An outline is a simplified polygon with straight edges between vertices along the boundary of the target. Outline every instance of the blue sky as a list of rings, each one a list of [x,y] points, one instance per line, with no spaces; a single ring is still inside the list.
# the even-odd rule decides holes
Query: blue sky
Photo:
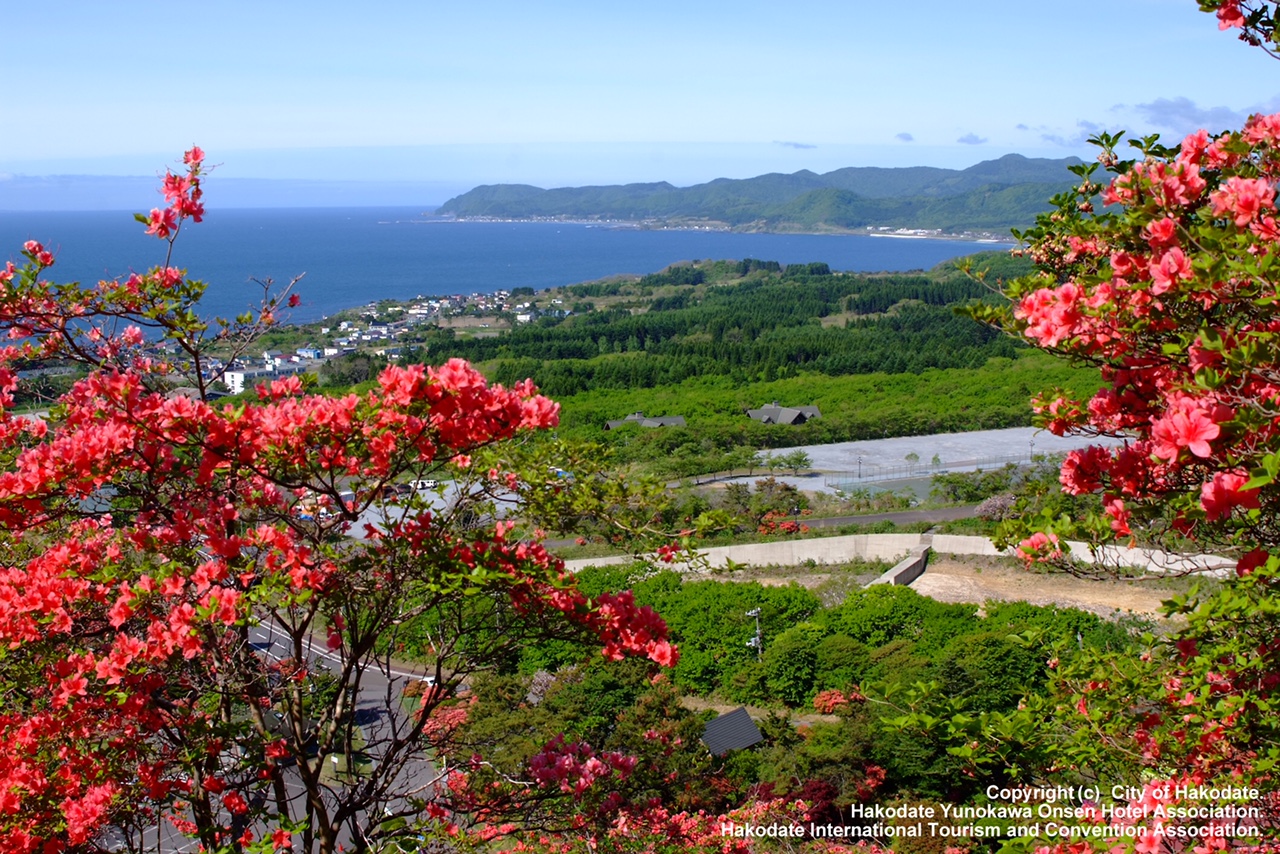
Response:
[[[551,185],[668,180],[681,186],[720,177],[870,165],[963,167],[1010,152],[1047,157],[1090,154],[1082,139],[1101,127],[1179,136],[1202,125],[1221,130],[1253,111],[1280,109],[1280,64],[1223,32],[1189,0],[918,0],[910,4],[858,0],[575,2],[325,2],[116,3],[48,1],[0,7],[10,47],[0,55],[0,112],[8,125],[0,140],[0,175],[153,175],[194,141],[203,146],[224,177],[418,182],[440,196],[480,183],[517,182]]]

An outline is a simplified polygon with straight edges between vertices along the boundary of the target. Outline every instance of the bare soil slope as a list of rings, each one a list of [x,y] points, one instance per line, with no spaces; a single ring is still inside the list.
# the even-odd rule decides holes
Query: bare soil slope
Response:
[[[1030,572],[1002,559],[934,554],[930,556],[926,572],[910,586],[917,592],[943,602],[980,604],[989,600],[1006,601],[1023,601],[1033,604],[1077,608],[1113,619],[1128,613],[1152,617],[1160,615],[1161,603],[1186,587],[1188,583],[1178,580],[1152,579],[1140,581],[1103,581],[1080,579],[1068,575]]]

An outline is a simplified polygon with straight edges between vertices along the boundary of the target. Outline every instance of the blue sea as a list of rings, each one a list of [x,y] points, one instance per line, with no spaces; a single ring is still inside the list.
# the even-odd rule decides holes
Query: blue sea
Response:
[[[285,282],[305,273],[297,288],[303,303],[288,318],[302,323],[375,300],[483,292],[526,286],[540,289],[623,274],[647,274],[679,261],[752,258],[789,263],[825,262],[838,271],[903,271],[929,268],[949,258],[1012,245],[931,239],[893,239],[862,236],[749,234],[693,231],[653,231],[562,223],[453,222],[437,219],[411,208],[313,208],[212,211],[201,224],[188,224],[178,239],[171,264],[208,283],[201,313],[208,317],[232,317],[261,300],[262,288],[251,280]],[[127,212],[0,212],[0,261],[18,258],[22,243],[32,238],[57,251],[57,263],[50,273],[55,280],[91,282],[162,264],[168,244],[147,235]]]

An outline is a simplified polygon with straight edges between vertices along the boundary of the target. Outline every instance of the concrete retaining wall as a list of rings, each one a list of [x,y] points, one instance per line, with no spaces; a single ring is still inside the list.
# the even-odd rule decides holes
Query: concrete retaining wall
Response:
[[[901,586],[909,585],[925,572],[930,551],[929,546],[920,546],[912,551],[909,555],[881,576],[867,585],[886,584]]]
[[[565,567],[567,571],[576,573],[588,567],[595,566],[606,566],[632,562],[633,558],[629,556],[607,556],[593,558],[577,559],[565,561]]]
[[[978,555],[997,556],[1010,554],[1010,552],[1000,552],[990,540],[984,537],[940,534],[933,534],[932,539],[932,547],[935,552],[962,555]]]
[[[820,564],[838,564],[857,558],[872,560],[897,560],[922,545],[922,534],[878,534],[874,535],[850,535],[709,548],[702,551],[711,567],[724,567],[730,562],[755,566],[792,566],[811,561]],[[608,557],[566,561],[566,569],[576,572],[587,566],[599,566],[630,562],[631,557]],[[689,569],[685,564],[673,564],[672,568],[679,570]]]
[[[1156,574],[1184,574],[1192,572],[1204,572],[1211,575],[1218,575],[1234,572],[1236,560],[1220,556],[1207,554],[1182,555],[1157,550],[1108,546],[1101,548],[1092,558],[1088,543],[1067,540],[1072,556],[1079,560],[1112,567],[1137,567]]]
[[[729,561],[756,566],[790,566],[812,561],[819,564],[838,564],[857,558],[881,560],[896,560],[921,544],[920,534],[885,534],[881,535],[851,535],[710,548],[703,552],[712,567],[725,566]]]
[[[839,564],[855,558],[903,561],[873,583],[908,584],[924,571],[928,551],[944,554],[998,556],[1013,555],[1013,550],[999,551],[986,537],[936,534],[873,534],[807,539],[711,548],[703,552],[711,567],[724,567],[730,562],[754,566],[795,566],[811,561],[818,564]],[[1152,550],[1108,547],[1099,551],[1097,562],[1116,567],[1138,567],[1154,573],[1174,573],[1209,570],[1213,573],[1227,573],[1234,569],[1234,560],[1212,555],[1178,555]],[[628,562],[632,558],[624,556],[566,561],[566,569],[577,572],[587,566],[600,566]],[[1068,541],[1068,545],[1076,558],[1087,561],[1091,557],[1087,544]],[[919,569],[907,580],[900,580],[910,573],[906,570],[899,572],[899,567],[918,559]],[[678,571],[688,571],[691,567],[678,563],[671,566]]]
[[[1133,567],[1157,574],[1165,573],[1176,574],[1207,571],[1212,574],[1233,570],[1236,562],[1232,559],[1209,554],[1181,555],[1157,550],[1108,546],[1099,549],[1097,555],[1092,555],[1088,544],[1080,541],[1065,541],[1072,555],[1078,560],[1114,567]],[[1014,548],[1000,551],[985,537],[936,534],[931,537],[934,552],[962,555],[1017,556]]]

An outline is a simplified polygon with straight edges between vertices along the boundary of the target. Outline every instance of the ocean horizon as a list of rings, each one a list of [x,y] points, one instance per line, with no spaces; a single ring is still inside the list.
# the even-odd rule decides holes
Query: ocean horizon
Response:
[[[646,230],[592,223],[456,221],[434,217],[415,207],[220,210],[210,212],[201,224],[187,223],[178,239],[171,263],[208,284],[200,313],[206,317],[234,317],[262,298],[262,281],[273,280],[278,287],[303,274],[296,290],[303,302],[285,318],[293,322],[312,322],[341,310],[384,299],[398,300],[529,287],[539,290],[618,275],[644,275],[681,261],[755,258],[784,264],[822,262],[840,271],[897,272],[928,269],[947,259],[1015,244],[948,239],[883,240],[863,235],[741,233],[694,230]],[[129,213],[106,211],[78,212],[0,212],[0,261],[19,258],[23,242],[34,238],[56,253],[57,262],[48,275],[57,281],[93,282],[147,269],[163,262],[167,244],[148,235]]]

